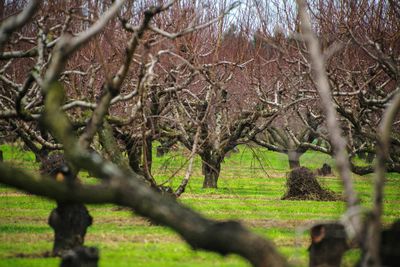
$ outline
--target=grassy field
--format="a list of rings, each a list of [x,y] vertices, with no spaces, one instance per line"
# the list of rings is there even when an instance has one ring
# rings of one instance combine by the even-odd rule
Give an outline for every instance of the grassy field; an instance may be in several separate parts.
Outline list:
[[[194,175],[186,191],[178,201],[189,206],[210,218],[221,219],[235,219],[240,220],[254,231],[274,241],[282,253],[287,256],[293,266],[307,266],[307,248],[309,240],[306,228],[314,222],[338,219],[344,208],[344,202],[288,201],[280,200],[285,191],[285,177],[288,165],[286,156],[259,149],[241,147],[239,153],[234,153],[224,161],[218,189],[201,189],[202,181],[199,159],[196,160]],[[159,226],[150,226],[148,222],[126,210],[119,209],[112,205],[89,205],[89,210],[94,219],[94,224],[89,228],[86,238],[86,245],[99,247],[101,255],[100,266],[249,266],[246,261],[236,256],[221,257],[213,253],[192,250],[170,229]],[[43,253],[52,249],[52,230],[47,224],[48,215],[55,206],[54,202],[42,198],[29,195],[0,185],[0,266],[58,266],[59,258],[42,258]],[[183,175],[185,159],[178,150],[163,157],[154,159],[154,174],[160,182],[165,181],[172,186],[178,186]],[[385,193],[385,207],[384,224],[388,224],[400,217],[400,175],[389,174],[387,178]],[[5,159],[28,171],[36,171],[38,167],[31,153],[23,152],[16,147],[2,145],[1,149],[5,152]],[[355,184],[363,204],[368,208],[371,196],[371,176],[364,177],[354,176]],[[301,157],[301,164],[312,169],[318,168],[325,162],[333,164],[332,160],[325,155],[309,152]],[[322,185],[338,193],[342,190],[340,182],[335,176],[319,178]],[[352,266],[359,253],[354,249],[346,254],[344,266]],[[81,172],[84,181],[87,174]]]

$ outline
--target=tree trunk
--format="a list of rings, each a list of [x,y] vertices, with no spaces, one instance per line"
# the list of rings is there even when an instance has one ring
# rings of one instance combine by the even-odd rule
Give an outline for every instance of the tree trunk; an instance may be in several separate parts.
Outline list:
[[[216,158],[218,159],[213,159],[210,157],[206,157],[208,158],[202,158],[202,166],[204,177],[203,188],[217,188],[217,184],[220,172],[222,159]]]
[[[148,174],[151,175],[152,163],[152,137],[147,137],[144,142],[144,152],[143,165],[143,169],[146,170],[147,170]]]
[[[147,177],[149,172],[151,175],[152,161],[152,137],[148,137],[143,143],[138,140],[132,139],[134,138],[128,140],[124,140],[126,149],[128,153],[129,164],[132,170],[137,173],[141,175],[145,175]],[[143,145],[145,146],[143,150]]]
[[[301,154],[294,150],[289,150],[288,153],[289,166],[291,170],[295,169],[300,167],[300,158]]]
[[[143,175],[143,170],[140,165],[141,161],[141,154],[142,156],[141,146],[139,146],[135,141],[135,144],[133,144],[133,141],[127,143],[126,149],[128,153],[128,156],[129,164],[132,170],[137,173]]]
[[[53,249],[53,255],[58,256],[62,255],[63,252],[83,245],[86,232],[87,228],[92,224],[92,218],[86,208],[83,204],[72,204],[60,203],[58,202],[57,208],[53,209],[49,217],[48,222],[50,226],[54,229],[55,235]]]

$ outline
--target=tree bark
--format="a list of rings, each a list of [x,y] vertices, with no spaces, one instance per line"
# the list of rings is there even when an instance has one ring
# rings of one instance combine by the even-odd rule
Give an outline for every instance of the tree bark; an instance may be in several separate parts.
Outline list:
[[[143,175],[143,170],[140,165],[140,161],[142,153],[141,148],[141,146],[137,143],[139,142],[130,138],[127,140],[123,140],[125,143],[126,150],[128,153],[128,159],[130,168],[136,173]]]
[[[53,255],[57,256],[61,256],[65,251],[79,247],[83,245],[86,232],[87,228],[92,224],[92,218],[86,208],[83,204],[69,204],[57,202],[57,207],[51,213],[48,220],[49,225],[54,229],[55,236],[54,240],[53,251]]]
[[[152,157],[153,157],[152,153],[152,149],[153,141],[151,136],[147,137],[146,137],[143,143],[144,143],[143,154],[144,154],[143,161],[143,168],[147,173],[145,174],[151,176],[152,162]]]
[[[288,153],[289,166],[291,170],[295,169],[300,167],[300,156],[302,155],[295,150],[289,150]]]
[[[202,168],[204,176],[203,187],[204,188],[217,188],[217,185],[220,172],[222,159],[218,158],[213,158],[210,156],[205,156],[203,157],[202,158]]]

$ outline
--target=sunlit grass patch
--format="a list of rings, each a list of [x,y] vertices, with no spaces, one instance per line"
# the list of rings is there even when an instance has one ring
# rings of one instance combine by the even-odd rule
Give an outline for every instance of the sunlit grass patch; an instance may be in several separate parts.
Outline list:
[[[307,266],[309,235],[306,230],[312,223],[339,219],[346,207],[343,201],[330,202],[314,201],[281,201],[285,191],[286,175],[288,169],[287,156],[256,148],[240,147],[238,153],[232,153],[223,163],[218,189],[202,189],[201,161],[197,157],[194,172],[186,191],[178,201],[211,218],[218,220],[238,220],[257,233],[273,241],[294,266]],[[128,209],[123,209],[111,204],[87,206],[94,219],[93,225],[87,230],[86,245],[100,247],[101,259],[99,266],[250,266],[246,261],[236,256],[223,257],[215,254],[201,251],[194,251],[171,229],[160,226],[153,226],[145,219],[135,215]],[[0,184],[0,266],[56,266],[60,263],[58,258],[38,258],[37,256],[51,250],[53,233],[47,222],[50,211],[57,205],[53,201],[23,193]],[[175,151],[160,158],[155,156],[153,169],[156,179],[160,182],[170,180],[166,183],[175,187],[179,185],[185,170],[186,154],[181,151]],[[386,226],[400,216],[400,175],[389,174],[385,189],[385,212],[383,221]],[[15,164],[26,170],[36,172],[39,165],[34,160],[33,155],[18,148],[2,145],[2,149],[5,153],[5,160]],[[355,187],[364,206],[368,207],[371,200],[372,188],[372,175],[361,177],[353,174]],[[301,159],[301,164],[315,170],[325,162],[333,165],[333,161],[325,155],[308,151]],[[318,178],[322,185],[339,194],[342,192],[342,182],[334,175]],[[353,266],[359,251],[350,251],[345,255],[344,266]],[[82,171],[79,175],[83,183],[94,184],[98,181]],[[32,257],[26,258],[18,258],[18,252]]]

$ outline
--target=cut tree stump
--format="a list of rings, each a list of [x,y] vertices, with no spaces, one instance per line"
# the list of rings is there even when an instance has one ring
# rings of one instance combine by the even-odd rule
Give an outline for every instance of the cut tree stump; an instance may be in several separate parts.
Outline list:
[[[346,233],[343,225],[339,223],[327,223],[325,224],[318,224],[312,227],[310,231],[311,239],[311,244],[309,248],[309,267],[339,267],[341,263],[344,253],[350,248],[346,240]],[[395,267],[399,266],[400,260],[400,220],[396,220],[390,228],[382,230],[381,234],[380,253],[381,266],[390,267]],[[361,259],[356,265],[356,267],[361,267],[362,263]],[[364,251],[362,257],[366,256]],[[362,243],[360,248],[363,249]]]
[[[399,266],[400,262],[400,220],[398,220],[393,223],[391,227],[382,231],[381,236],[381,247],[380,254],[381,262],[382,266],[386,266],[391,267]]]
[[[58,203],[57,208],[53,209],[49,217],[48,223],[54,230],[55,235],[53,249],[53,255],[58,256],[62,255],[63,252],[67,250],[82,246],[84,244],[84,240],[86,233],[87,228],[92,224],[92,218],[86,208],[83,204]]]
[[[55,237],[54,236],[54,241],[52,254],[55,256],[61,256],[63,252],[83,245],[87,229],[92,223],[92,218],[84,205],[80,203],[67,203],[57,202],[57,208],[53,209],[48,220],[48,224],[53,228]],[[42,175],[48,175],[59,182],[63,182],[72,184],[76,182],[76,178],[71,176],[72,174],[64,158],[63,154],[59,153],[55,153],[42,159],[42,164],[40,170]]]
[[[98,265],[99,256],[99,252],[97,248],[93,247],[85,247],[81,246],[83,247],[77,247],[71,250],[66,251],[62,256],[62,259],[60,267],[97,267]]]
[[[330,165],[326,163],[325,162],[321,168],[317,170],[318,175],[325,176],[332,174],[332,170]]]
[[[312,267],[340,267],[343,255],[349,248],[346,241],[346,234],[343,225],[336,223],[330,223],[328,224],[322,224],[316,225],[311,228],[311,244],[309,248],[309,257],[310,261],[309,266]]]

